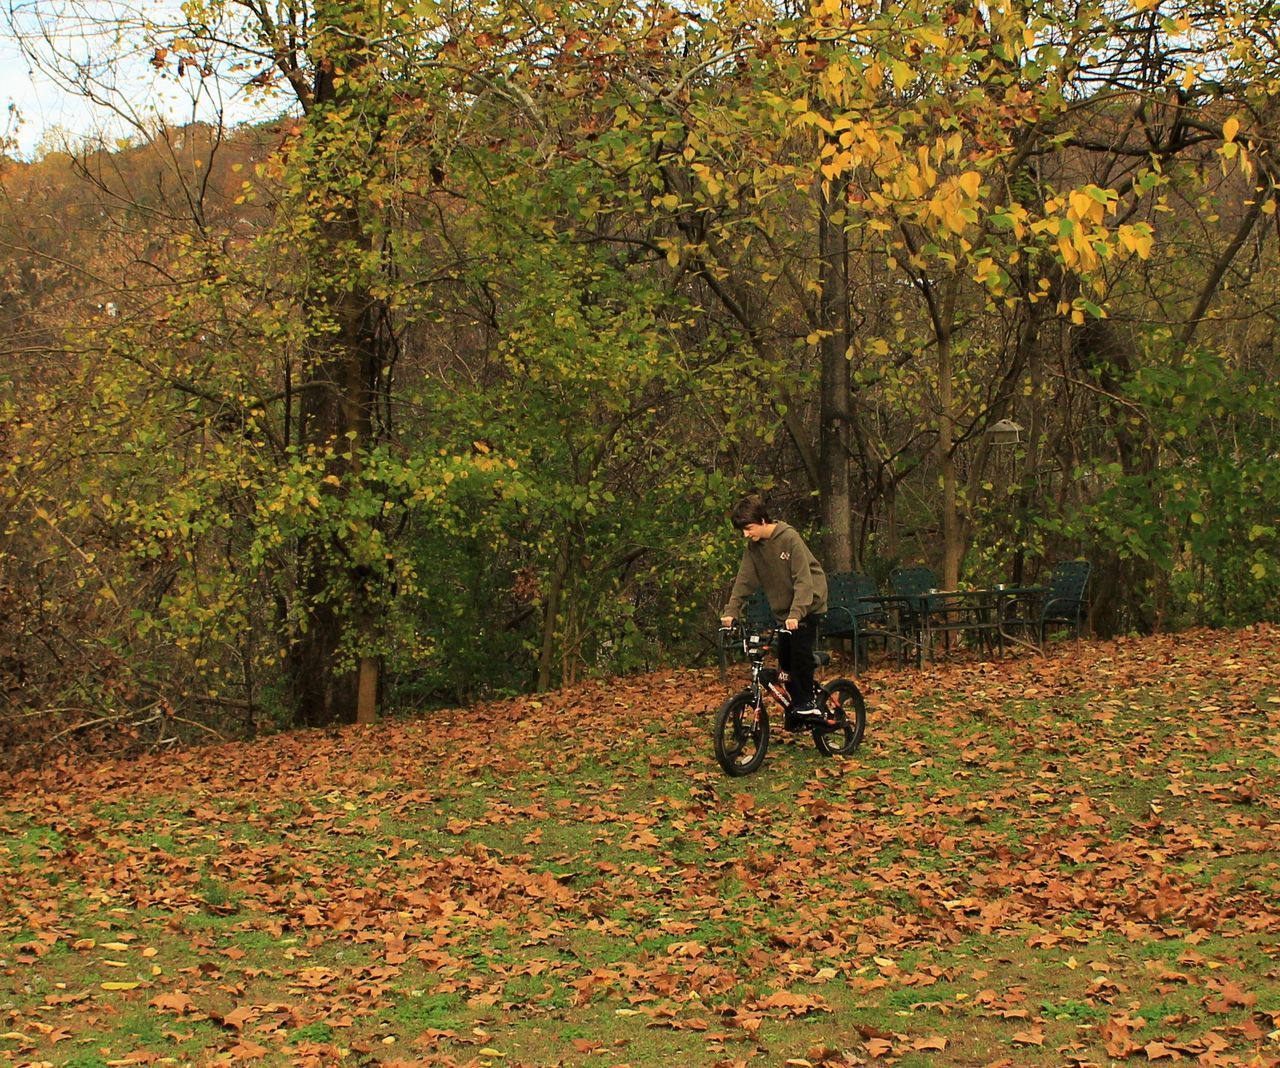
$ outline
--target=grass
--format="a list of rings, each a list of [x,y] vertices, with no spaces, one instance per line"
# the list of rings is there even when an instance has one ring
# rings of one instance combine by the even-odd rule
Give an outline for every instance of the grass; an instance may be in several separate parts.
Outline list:
[[[725,690],[711,673],[667,673],[490,706],[483,715],[392,720],[375,728],[299,734],[54,776],[34,774],[0,785],[0,1056],[19,1064],[103,1064],[157,1056],[171,1063],[612,1065],[827,1064],[1107,1064],[1159,1054],[1158,1041],[1226,1065],[1280,1061],[1280,908],[1280,829],[1279,632],[1259,629],[1245,651],[1235,634],[1059,646],[1052,658],[870,671],[863,679],[872,718],[864,748],[843,762],[823,759],[805,736],[777,735],[763,770],[743,780],[726,779],[710,759],[709,719]]]

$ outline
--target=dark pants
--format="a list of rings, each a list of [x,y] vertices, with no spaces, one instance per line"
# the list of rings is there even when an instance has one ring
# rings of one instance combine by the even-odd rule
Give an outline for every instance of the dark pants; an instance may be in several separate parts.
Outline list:
[[[779,666],[789,676],[787,684],[793,707],[806,707],[814,704],[813,698],[815,663],[815,652],[821,617],[810,614],[801,619],[798,628],[793,632],[787,632],[788,636],[779,638],[777,643]]]

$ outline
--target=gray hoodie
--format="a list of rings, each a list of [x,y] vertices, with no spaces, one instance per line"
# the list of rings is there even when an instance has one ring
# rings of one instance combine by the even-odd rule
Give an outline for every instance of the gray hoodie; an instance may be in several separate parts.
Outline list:
[[[799,534],[785,522],[777,522],[770,537],[760,542],[749,542],[745,550],[728,604],[722,614],[738,619],[747,598],[758,588],[762,588],[776,617],[780,622],[790,618],[801,620],[807,615],[825,612],[827,600],[827,583],[824,571]]]

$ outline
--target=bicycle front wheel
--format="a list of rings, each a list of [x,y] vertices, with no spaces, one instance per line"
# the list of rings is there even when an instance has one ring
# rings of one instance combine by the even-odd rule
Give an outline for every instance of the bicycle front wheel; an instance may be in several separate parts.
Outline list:
[[[750,690],[744,690],[727,700],[718,711],[715,721],[713,741],[716,760],[729,776],[742,776],[755,772],[763,763],[769,743],[769,721],[765,708],[752,703]]]
[[[861,743],[866,728],[866,708],[864,699],[856,684],[846,679],[840,679],[822,687],[822,696],[829,719],[834,719],[834,725],[822,724],[813,728],[813,736],[816,747],[826,756],[843,756],[853,752]]]

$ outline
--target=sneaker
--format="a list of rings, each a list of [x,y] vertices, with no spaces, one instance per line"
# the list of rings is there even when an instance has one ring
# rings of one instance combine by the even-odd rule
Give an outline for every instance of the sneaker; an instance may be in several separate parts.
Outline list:
[[[811,704],[809,705],[792,707],[792,714],[797,718],[802,719],[815,720],[824,718],[824,713],[816,707]]]

